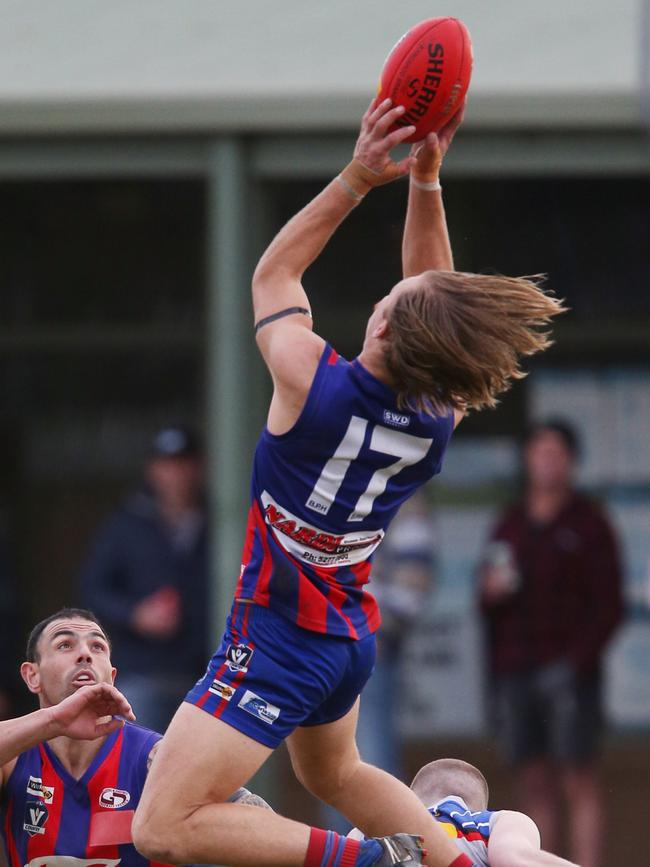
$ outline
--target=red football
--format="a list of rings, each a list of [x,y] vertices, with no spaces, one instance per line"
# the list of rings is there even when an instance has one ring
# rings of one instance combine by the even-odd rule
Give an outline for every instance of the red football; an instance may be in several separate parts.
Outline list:
[[[469,86],[472,68],[472,48],[470,35],[465,25],[455,17],[427,19],[407,31],[392,49],[383,66],[378,94],[380,99],[390,98],[395,105],[401,104],[407,109],[395,126],[415,125],[417,131],[407,141],[420,141],[430,132],[439,130],[451,118],[461,105]]]

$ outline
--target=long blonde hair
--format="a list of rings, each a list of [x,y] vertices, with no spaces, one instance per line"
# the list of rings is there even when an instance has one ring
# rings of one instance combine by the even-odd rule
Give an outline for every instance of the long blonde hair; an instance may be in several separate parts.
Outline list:
[[[503,276],[440,271],[428,271],[420,275],[420,285],[399,294],[387,317],[390,331],[386,344],[385,363],[401,406],[438,415],[452,408],[463,411],[495,406],[499,395],[508,389],[513,381],[526,375],[520,365],[521,358],[546,349],[552,342],[546,327],[553,317],[566,310],[561,301],[542,289],[540,276],[514,278]]]

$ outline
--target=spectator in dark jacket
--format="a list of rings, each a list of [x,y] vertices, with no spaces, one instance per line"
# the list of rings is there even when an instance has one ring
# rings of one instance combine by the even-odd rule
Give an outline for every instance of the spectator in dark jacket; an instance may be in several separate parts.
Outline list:
[[[531,427],[524,444],[525,491],[523,501],[505,512],[495,529],[480,571],[480,590],[499,717],[499,731],[506,757],[515,768],[521,807],[539,825],[546,848],[557,852],[560,832],[559,789],[563,789],[569,810],[572,858],[583,867],[598,867],[603,861],[604,809],[596,771],[597,748],[601,717],[600,697],[601,663],[603,651],[622,617],[621,572],[616,537],[603,511],[573,488],[578,444],[574,433],[565,423],[553,421]]]
[[[83,599],[107,625],[115,640],[114,662],[118,668],[118,687],[128,694],[141,724],[154,730],[163,731],[181,700],[194,681],[202,674],[207,656],[207,590],[208,560],[206,515],[203,506],[203,462],[198,440],[193,432],[183,426],[162,429],[155,437],[145,470],[146,486],[132,495],[102,527],[92,545],[81,577]]]

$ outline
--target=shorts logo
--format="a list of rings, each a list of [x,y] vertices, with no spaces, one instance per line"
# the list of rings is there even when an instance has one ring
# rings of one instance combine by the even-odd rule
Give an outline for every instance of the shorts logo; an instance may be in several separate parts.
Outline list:
[[[45,835],[45,827],[48,817],[48,811],[41,800],[34,801],[26,800],[23,829],[31,836],[40,835]]]
[[[130,799],[130,793],[127,791],[108,787],[102,790],[99,799],[99,803],[100,807],[114,809],[118,809],[129,803]]]
[[[44,804],[52,804],[54,793],[54,787],[43,786],[41,778],[35,777],[30,775],[26,790],[27,794],[35,798],[40,798]]]
[[[259,696],[247,689],[237,706],[270,725],[280,716],[280,709],[264,700]]]
[[[254,650],[246,644],[231,645],[228,646],[226,653],[226,662],[229,668],[233,672],[247,672],[250,661]]]
[[[228,684],[215,678],[208,690],[210,692],[229,702],[232,698],[235,692],[235,688]]]

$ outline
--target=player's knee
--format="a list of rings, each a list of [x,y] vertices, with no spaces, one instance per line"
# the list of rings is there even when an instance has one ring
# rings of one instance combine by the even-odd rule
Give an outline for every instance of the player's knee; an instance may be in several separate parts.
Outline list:
[[[335,762],[330,757],[330,761],[311,761],[294,768],[300,783],[314,796],[328,803],[335,801],[339,793],[345,789],[350,778],[356,771],[360,761],[357,757],[349,756],[348,760]]]
[[[150,861],[168,863],[175,863],[175,838],[169,826],[164,823],[159,823],[137,811],[132,824],[132,836],[134,845],[138,852]]]

